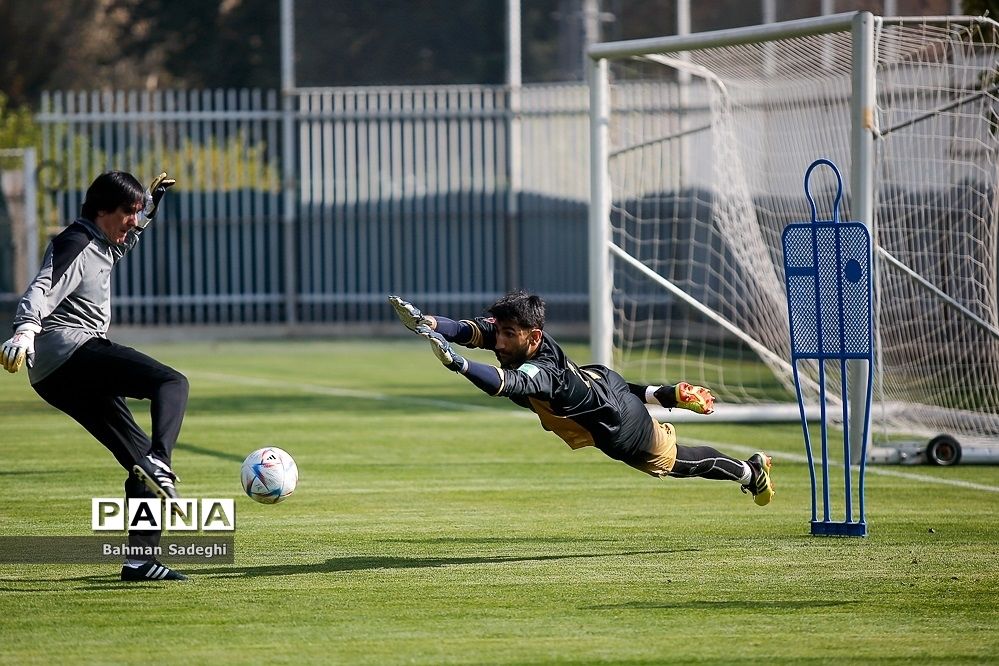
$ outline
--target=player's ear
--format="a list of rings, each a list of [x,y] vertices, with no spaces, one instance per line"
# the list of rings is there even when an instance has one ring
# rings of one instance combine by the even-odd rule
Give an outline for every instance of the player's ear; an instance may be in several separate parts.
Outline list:
[[[537,328],[530,329],[529,340],[531,346],[535,346],[539,344],[542,338],[542,330]]]

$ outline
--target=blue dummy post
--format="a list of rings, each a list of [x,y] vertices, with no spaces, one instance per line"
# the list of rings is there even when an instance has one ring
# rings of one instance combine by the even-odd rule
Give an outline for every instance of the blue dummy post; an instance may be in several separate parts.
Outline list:
[[[840,172],[830,160],[818,159],[809,166],[804,177],[805,193],[811,208],[811,221],[786,225],[782,236],[793,373],[803,430],[812,490],[811,532],[814,536],[867,536],[864,501],[864,488],[873,381],[871,245],[869,231],[863,223],[839,220],[839,211],[843,187]],[[837,373],[840,381],[839,398],[842,404],[843,460],[845,495],[845,516],[843,522],[831,518],[829,422],[827,387],[827,363],[833,363],[833,384]],[[817,512],[818,492],[815,465],[799,366],[801,362],[817,364],[817,382],[821,427],[821,458],[823,513],[820,520]],[[812,171],[822,165],[830,167],[838,180],[831,220],[820,220],[809,187]],[[866,400],[864,405],[852,405],[848,388],[848,368],[851,363],[864,369],[853,374],[855,382],[866,380]],[[852,481],[851,437],[862,436],[857,493],[858,513],[854,513]],[[864,409],[862,433],[851,432],[851,410]]]

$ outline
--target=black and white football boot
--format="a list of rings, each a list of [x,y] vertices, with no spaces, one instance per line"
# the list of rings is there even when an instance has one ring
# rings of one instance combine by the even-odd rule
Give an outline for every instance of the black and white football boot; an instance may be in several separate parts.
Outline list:
[[[168,464],[148,454],[135,462],[132,470],[151,492],[161,499],[173,499],[178,497],[175,484],[179,480]]]
[[[185,581],[189,580],[188,576],[173,570],[156,560],[150,560],[137,567],[132,567],[127,564],[123,565],[120,576],[122,581],[129,582],[156,581]]]

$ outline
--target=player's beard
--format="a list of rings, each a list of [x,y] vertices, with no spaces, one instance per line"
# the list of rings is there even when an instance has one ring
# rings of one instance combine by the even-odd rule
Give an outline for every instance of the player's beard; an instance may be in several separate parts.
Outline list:
[[[497,352],[493,351],[499,363],[502,369],[515,370],[528,360],[529,343],[522,348],[508,351],[502,356]]]

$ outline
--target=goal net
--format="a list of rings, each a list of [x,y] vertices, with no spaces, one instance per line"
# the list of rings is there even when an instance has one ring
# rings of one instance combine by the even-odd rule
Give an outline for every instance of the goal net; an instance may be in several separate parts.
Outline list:
[[[766,39],[755,39],[753,29],[708,33],[699,46],[695,36],[604,45],[591,53],[608,74],[605,164],[609,182],[611,280],[613,364],[634,381],[686,380],[711,387],[722,404],[752,405],[750,415],[772,403],[797,406],[791,369],[780,235],[787,224],[812,219],[803,184],[804,170],[820,156],[833,160],[845,176],[841,220],[857,219],[850,172],[855,169],[853,127],[854,48],[850,14],[838,26],[819,21],[811,35],[808,20],[791,22],[784,37],[771,25]],[[874,112],[860,115],[874,137],[868,177],[873,189],[872,234],[874,248],[876,367],[872,431],[875,442],[898,436],[952,434],[964,443],[999,434],[999,304],[997,300],[997,150],[999,143],[997,23],[986,19],[875,19],[873,44]],[[819,219],[831,219],[836,183],[830,171],[819,169],[810,181]],[[827,386],[838,395],[839,379],[830,375]]]

